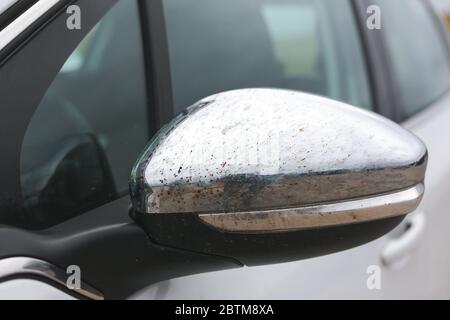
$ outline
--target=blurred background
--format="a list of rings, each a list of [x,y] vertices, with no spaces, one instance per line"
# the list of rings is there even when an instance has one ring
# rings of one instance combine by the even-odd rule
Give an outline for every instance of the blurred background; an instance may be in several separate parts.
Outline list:
[[[446,24],[449,29],[450,27],[450,1],[448,0],[429,0],[433,6],[435,8]]]

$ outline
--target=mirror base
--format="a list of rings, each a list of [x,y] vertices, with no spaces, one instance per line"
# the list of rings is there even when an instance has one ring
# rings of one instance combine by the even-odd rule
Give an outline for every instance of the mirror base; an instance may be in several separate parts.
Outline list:
[[[278,233],[234,233],[222,231],[207,225],[200,220],[197,214],[192,213],[170,214],[144,214],[133,211],[131,215],[138,225],[142,227],[152,240],[161,245],[206,254],[231,258],[238,261],[244,265],[251,266],[280,263],[316,257],[352,248],[372,241],[382,236],[396,227],[404,219],[405,215],[367,222]]]

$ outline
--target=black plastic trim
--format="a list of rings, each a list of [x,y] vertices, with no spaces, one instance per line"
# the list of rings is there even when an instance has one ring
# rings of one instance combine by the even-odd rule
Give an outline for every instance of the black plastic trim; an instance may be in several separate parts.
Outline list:
[[[147,233],[154,242],[164,246],[206,254],[227,257],[238,261],[245,265],[251,266],[287,262],[310,258],[328,254],[352,248],[379,238],[393,229],[405,218],[402,216],[362,223],[286,232],[260,233],[234,233],[222,231],[209,226],[199,220],[197,214],[188,213],[174,214],[148,214],[133,212],[133,218]]]
[[[150,1],[144,0],[140,0],[140,4],[143,27],[143,33],[146,38],[145,44],[148,62],[147,71],[153,90],[150,94],[153,96],[153,104],[155,107],[155,114],[157,123],[156,128],[160,128],[174,117],[173,108],[172,86],[170,68],[169,54],[162,0],[154,0]]]
[[[367,62],[375,106],[375,111],[384,116],[394,121],[399,122],[401,118],[400,115],[401,111],[399,107],[400,105],[396,87],[387,57],[387,53],[382,35],[382,30],[369,30],[366,25],[366,21],[368,16],[366,12],[367,8],[372,4],[369,0],[351,0],[357,19],[360,34],[363,44]]]
[[[19,0],[19,1],[15,3],[4,12],[0,15],[0,30],[2,30],[3,29],[13,21],[21,14],[37,2],[39,0]]]
[[[64,270],[70,265],[78,265],[81,270],[82,279],[102,292],[106,299],[123,299],[137,291],[151,284],[177,277],[204,272],[242,267],[235,260],[226,258],[158,245],[149,239],[145,232],[128,217],[128,210],[130,201],[128,197],[124,197],[95,210],[47,230],[37,233],[9,227],[0,227],[0,259],[4,258],[21,256],[32,257],[48,261]]]

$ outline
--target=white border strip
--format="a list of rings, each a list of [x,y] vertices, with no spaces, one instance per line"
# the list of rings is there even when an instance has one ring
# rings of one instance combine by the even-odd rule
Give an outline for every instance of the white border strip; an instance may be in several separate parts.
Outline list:
[[[2,3],[0,3],[0,16],[3,13],[17,2],[20,0],[2,0]]]
[[[7,45],[23,32],[35,21],[49,10],[61,0],[40,0],[31,7],[0,32],[0,51],[4,49]]]

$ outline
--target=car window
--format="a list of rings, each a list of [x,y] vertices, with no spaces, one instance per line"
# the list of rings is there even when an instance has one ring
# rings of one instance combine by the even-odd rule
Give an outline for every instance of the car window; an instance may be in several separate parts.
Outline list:
[[[219,92],[233,89],[253,87],[273,87],[305,91],[326,96],[368,109],[372,107],[364,59],[357,28],[349,1],[345,0],[230,0],[226,1],[214,0],[163,0],[169,49],[174,105],[177,112],[206,96]]]
[[[88,34],[66,61],[37,108],[29,124],[23,141],[21,155],[21,183],[24,213],[36,228],[49,225],[74,215],[81,213],[127,192],[129,175],[133,164],[149,139],[150,127],[144,69],[144,62],[137,1],[121,0],[113,7]]]
[[[382,31],[393,75],[396,82],[402,109],[402,118],[404,119],[423,109],[437,99],[450,88],[450,66],[447,47],[444,41],[445,37],[438,31],[438,20],[434,20],[431,13],[421,0],[378,0],[374,2],[381,7]]]

